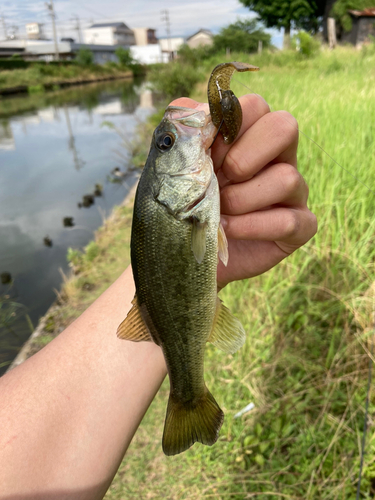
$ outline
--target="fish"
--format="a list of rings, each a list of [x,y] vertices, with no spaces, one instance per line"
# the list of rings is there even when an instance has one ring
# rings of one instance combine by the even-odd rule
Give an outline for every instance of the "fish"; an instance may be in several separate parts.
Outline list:
[[[173,106],[167,107],[163,118],[154,132],[148,158],[138,184],[134,205],[131,238],[131,260],[136,290],[131,309],[116,331],[119,338],[134,341],[152,341],[162,348],[170,381],[170,389],[161,448],[167,456],[176,455],[188,449],[196,442],[211,446],[217,441],[224,418],[223,412],[204,382],[204,356],[207,341],[228,353],[236,352],[245,343],[245,332],[239,320],[232,315],[217,296],[217,273],[218,256],[226,266],[228,259],[228,246],[225,233],[220,223],[220,200],[218,184],[209,150],[220,129],[227,144],[231,143],[237,135],[242,122],[241,105],[229,87],[231,75],[236,71],[255,71],[254,66],[234,62],[221,64],[213,70],[208,85],[209,115],[202,110]]]

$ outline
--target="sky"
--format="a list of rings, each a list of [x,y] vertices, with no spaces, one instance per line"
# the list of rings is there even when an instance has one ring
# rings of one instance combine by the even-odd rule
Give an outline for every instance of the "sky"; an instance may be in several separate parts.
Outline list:
[[[78,16],[80,21],[81,29],[88,27],[92,22],[100,22],[122,21],[131,28],[140,27],[146,27],[155,28],[157,37],[166,36],[166,23],[162,19],[162,11],[167,10],[169,15],[171,36],[190,36],[201,28],[209,29],[216,34],[221,28],[239,19],[247,18],[256,16],[236,0],[134,0],[130,1],[118,0],[67,0],[53,0],[56,16],[57,29],[59,37],[71,37],[79,39],[75,28],[77,22],[74,18]],[[3,26],[1,20],[1,14],[5,21],[8,33],[17,28],[19,36],[25,35],[25,23],[34,22],[44,23],[44,29],[47,36],[52,36],[52,30],[51,19],[44,0],[2,0],[0,7],[0,32],[3,39]],[[273,42],[276,46],[280,46],[282,38],[281,34],[275,30],[266,30],[271,33]]]

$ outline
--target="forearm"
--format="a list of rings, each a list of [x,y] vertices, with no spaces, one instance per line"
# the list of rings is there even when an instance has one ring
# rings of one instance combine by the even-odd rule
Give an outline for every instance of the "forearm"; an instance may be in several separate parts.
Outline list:
[[[0,379],[0,469],[1,499],[13,495],[25,498],[32,493],[32,498],[45,498],[41,494],[60,492],[57,498],[82,499],[87,498],[91,500],[103,497],[140,422],[166,374],[164,359],[159,347],[151,343],[134,343],[117,339],[115,332],[119,323],[123,320],[131,306],[134,290],[134,285],[130,267],[95,303],[58,337],[36,355]]]

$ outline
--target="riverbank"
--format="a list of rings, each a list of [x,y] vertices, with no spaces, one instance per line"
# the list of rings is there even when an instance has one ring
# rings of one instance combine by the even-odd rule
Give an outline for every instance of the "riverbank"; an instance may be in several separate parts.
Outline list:
[[[28,68],[8,70],[2,70],[0,78],[0,96],[5,96],[29,92],[42,92],[48,90],[54,90],[68,86],[119,79],[129,79],[133,78],[133,72],[116,64],[99,66],[99,65],[81,66],[77,64],[66,64],[61,66],[53,65],[40,65],[36,64]]]

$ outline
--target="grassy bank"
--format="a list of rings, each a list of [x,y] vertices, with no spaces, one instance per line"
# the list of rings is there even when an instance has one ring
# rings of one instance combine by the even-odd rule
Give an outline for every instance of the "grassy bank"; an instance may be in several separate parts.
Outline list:
[[[24,69],[2,70],[0,74],[0,90],[22,87],[27,87],[30,92],[40,92],[47,88],[57,89],[60,84],[67,83],[89,81],[95,81],[113,78],[117,78],[132,77],[133,73],[127,68],[115,64],[97,65],[89,65],[85,66],[74,63],[61,65],[57,65],[38,64],[36,63],[29,67]]]
[[[189,451],[172,459],[161,454],[161,439],[168,392],[167,380],[150,408],[106,496],[108,500],[139,498],[197,499],[258,498],[263,500],[294,499],[354,500],[359,468],[368,367],[368,351],[373,334],[375,233],[374,205],[375,195],[363,183],[372,188],[375,184],[375,54],[346,49],[322,54],[313,60],[303,60],[289,54],[255,56],[233,55],[233,59],[248,61],[261,67],[260,73],[234,76],[232,88],[239,95],[252,91],[265,97],[274,110],[286,109],[296,116],[301,131],[299,167],[310,187],[310,207],[318,216],[319,232],[305,247],[264,275],[249,281],[233,283],[220,293],[224,302],[241,320],[247,332],[247,343],[236,355],[227,355],[208,345],[206,357],[206,382],[226,414],[219,441],[211,448],[196,445]],[[62,306],[56,316],[51,318],[51,331],[45,342],[87,307],[121,272],[129,261],[131,207],[118,208],[112,220],[98,232],[97,240],[74,259],[78,274],[66,282],[62,294]],[[375,402],[371,393],[367,445],[361,492],[361,499],[373,499],[375,492],[375,436],[373,422]],[[251,401],[256,405],[251,412],[236,420],[233,416]],[[204,84],[191,96],[206,100]],[[304,134],[323,147],[338,163],[334,162]],[[210,69],[222,60],[210,60]]]

